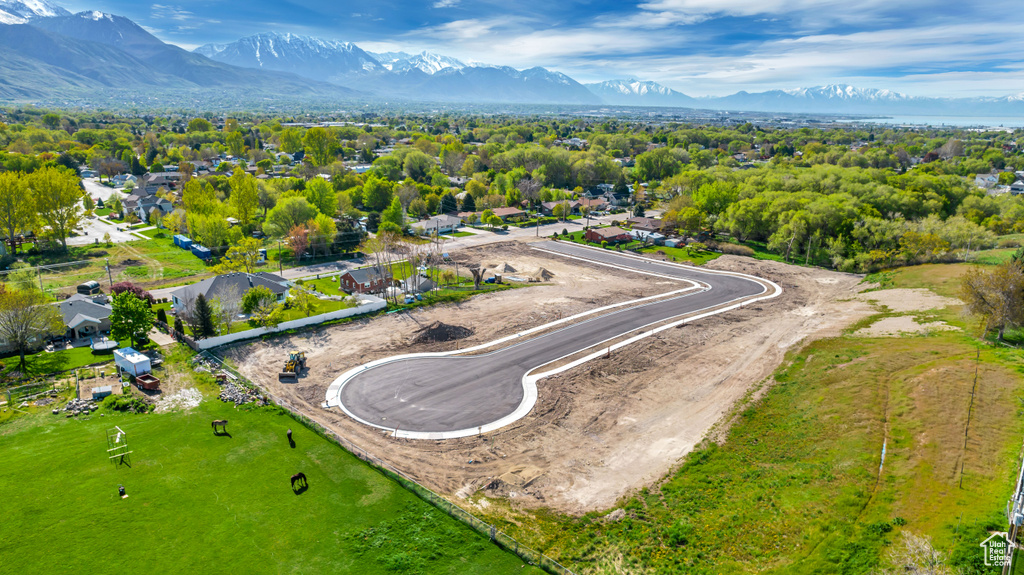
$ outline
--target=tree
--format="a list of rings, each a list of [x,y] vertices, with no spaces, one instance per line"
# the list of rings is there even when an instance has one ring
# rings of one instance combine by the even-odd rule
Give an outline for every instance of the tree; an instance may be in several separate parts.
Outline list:
[[[0,340],[19,353],[19,369],[24,371],[26,364],[25,356],[33,344],[41,346],[41,342],[51,337],[63,334],[67,329],[58,308],[50,304],[47,297],[38,291],[9,290],[0,285]]]
[[[277,237],[285,236],[293,227],[303,224],[316,215],[316,209],[303,197],[292,197],[282,198],[274,208],[269,211],[263,228],[269,235]]]
[[[255,238],[248,237],[240,240],[237,245],[230,247],[226,254],[226,259],[230,261],[227,267],[222,271],[218,271],[218,273],[225,273],[229,271],[243,271],[246,273],[255,273],[261,256],[262,242]]]
[[[196,327],[193,327],[193,335],[198,338],[204,338],[216,335],[215,316],[214,309],[207,300],[203,294],[198,294],[195,299],[195,319]]]
[[[31,229],[36,221],[35,205],[30,201],[26,201],[26,193],[23,176],[16,173],[0,173],[0,231],[5,234],[11,247],[10,253],[15,254],[15,238],[20,234]]]
[[[114,295],[111,307],[110,322],[111,326],[110,331],[113,338],[117,340],[129,339],[133,346],[147,335],[153,326],[153,313],[147,303],[129,291],[123,291]]]
[[[403,211],[400,198],[396,195],[392,200],[390,206],[381,213],[381,219],[382,223],[386,223],[390,222],[402,230],[405,224]]]
[[[337,195],[331,183],[323,178],[315,177],[306,184],[305,193],[306,200],[321,213],[329,217],[333,217],[337,211],[338,207]]]
[[[462,201],[462,208],[461,208],[463,212],[472,212],[476,211],[476,203],[474,198],[472,194],[467,193],[464,197]]]
[[[287,242],[292,251],[295,260],[297,263],[306,252],[309,246],[309,241],[308,237],[309,231],[304,224],[299,224],[290,229],[288,235]]]
[[[213,130],[213,125],[208,120],[201,118],[195,118],[190,120],[187,126],[187,132],[208,132]]]
[[[233,325],[241,309],[241,293],[236,285],[230,285],[220,291],[220,292],[213,300],[214,308],[216,312],[218,323],[221,327],[220,333],[230,333]]]
[[[640,154],[635,161],[635,169],[640,180],[641,181],[661,180],[674,175],[678,172],[681,166],[681,162],[675,156],[672,149],[664,147]]]
[[[245,143],[243,135],[239,132],[230,132],[227,136],[225,141],[231,154],[236,157],[239,157],[243,155],[245,150]]]
[[[173,329],[177,332],[183,334],[184,332],[184,327],[182,321],[180,317],[176,316],[174,322]]]
[[[251,223],[259,204],[259,193],[256,178],[244,172],[241,168],[237,168],[230,179],[231,194],[229,201],[235,212],[242,227],[248,229]]]
[[[418,182],[424,182],[434,164],[433,160],[421,151],[415,150],[406,154],[403,163],[403,170],[407,176]]]
[[[500,217],[496,215],[492,215],[485,221],[492,229],[502,225],[502,221]]]
[[[36,208],[39,216],[47,226],[46,235],[60,241],[64,250],[67,251],[67,238],[80,222],[82,217],[80,206],[81,199],[84,193],[80,187],[78,177],[72,172],[59,168],[44,168],[35,172],[28,177],[28,187],[35,198]]]
[[[315,256],[318,251],[325,253],[329,253],[331,245],[337,234],[337,227],[333,219],[323,214],[317,214],[316,217],[307,222],[306,227],[309,233],[309,242]]]
[[[304,313],[307,318],[316,310],[317,302],[317,298],[305,290],[299,289],[293,294],[292,301],[292,306]]]
[[[556,218],[564,220],[568,215],[571,211],[567,202],[561,202],[556,204],[552,210],[552,215]]]
[[[132,294],[137,298],[151,305],[157,302],[151,293],[132,283],[127,281],[123,281],[112,285],[110,289],[111,293],[115,295],[127,292]]]
[[[335,156],[334,152],[337,141],[335,134],[328,129],[319,127],[309,128],[304,137],[303,142],[306,156],[311,161],[314,166],[324,166],[332,162]]]
[[[253,321],[260,325],[265,325],[276,307],[276,298],[267,286],[258,285],[246,291],[242,298],[242,308],[245,313],[250,315]]]
[[[213,187],[198,180],[193,179],[186,183],[182,188],[182,203],[186,211],[189,216],[200,214],[204,215],[213,212],[217,207],[217,200],[216,193]]]
[[[998,331],[998,338],[1002,341],[1005,328],[1024,324],[1024,268],[1012,261],[1007,261],[988,272],[976,267],[970,269],[961,277],[960,298],[965,304],[965,312],[981,318],[983,328],[985,333],[994,329]]]
[[[449,192],[443,195],[441,199],[440,209],[441,213],[454,213],[458,211],[457,200],[451,192]]]
[[[363,188],[363,205],[370,210],[379,212],[391,204],[392,186],[391,182],[379,178],[375,175],[371,174],[364,183]]]

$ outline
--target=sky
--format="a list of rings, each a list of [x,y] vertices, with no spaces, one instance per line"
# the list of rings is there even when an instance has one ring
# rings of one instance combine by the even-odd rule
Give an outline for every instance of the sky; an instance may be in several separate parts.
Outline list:
[[[694,97],[835,84],[893,90],[910,95],[939,97],[1002,96],[1024,92],[1024,15],[1019,0],[624,0],[360,0],[249,0],[243,3],[214,0],[172,0],[149,4],[135,0],[57,0],[70,11],[99,10],[129,17],[163,40],[190,49],[206,43],[224,43],[259,32],[287,32],[353,42],[368,51],[429,51],[465,60],[524,68],[540,66],[568,74],[582,83],[624,78],[652,80]]]

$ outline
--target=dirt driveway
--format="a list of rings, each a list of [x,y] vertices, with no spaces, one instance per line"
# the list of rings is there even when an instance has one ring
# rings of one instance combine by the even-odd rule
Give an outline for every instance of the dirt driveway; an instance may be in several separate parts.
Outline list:
[[[706,267],[754,274],[778,283],[785,291],[781,297],[668,330],[617,352],[612,358],[596,360],[540,382],[537,406],[525,419],[484,436],[442,441],[394,440],[385,432],[358,424],[339,411],[320,408],[327,386],[345,370],[370,360],[399,353],[448,350],[484,342],[600,306],[677,289],[678,283],[538,253],[519,241],[466,249],[454,254],[464,264],[474,262],[489,268],[512,268],[519,277],[548,271],[546,284],[479,296],[461,304],[441,306],[311,331],[296,336],[240,346],[225,352],[248,378],[301,407],[309,415],[433,489],[459,498],[479,493],[506,498],[514,504],[577,513],[611,507],[622,496],[659,479],[693,448],[737,401],[775,369],[788,349],[805,339],[830,335],[872,311],[868,303],[852,300],[861,277],[725,255]],[[309,356],[310,373],[296,384],[282,384],[275,378],[289,349],[305,349]],[[422,330],[438,322],[471,330],[467,338],[445,342],[423,342]],[[465,336],[468,330],[442,330]]]

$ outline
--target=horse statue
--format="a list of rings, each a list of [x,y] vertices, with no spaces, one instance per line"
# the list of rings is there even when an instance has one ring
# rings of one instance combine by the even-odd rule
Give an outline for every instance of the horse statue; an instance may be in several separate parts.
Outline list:
[[[227,434],[226,427],[228,420],[213,420],[212,425],[213,431],[215,435],[219,435],[218,431],[218,427],[221,427],[222,433]]]
[[[308,487],[307,479],[305,474],[301,472],[291,476],[291,484],[293,491],[297,482],[301,486]]]

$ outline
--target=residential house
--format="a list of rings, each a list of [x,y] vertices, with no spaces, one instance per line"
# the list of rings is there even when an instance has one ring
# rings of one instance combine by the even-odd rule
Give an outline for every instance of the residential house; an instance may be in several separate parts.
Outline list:
[[[154,194],[162,188],[169,190],[175,190],[182,176],[179,172],[168,172],[149,173],[145,174],[142,179],[137,188],[149,194]]]
[[[118,174],[111,179],[112,184],[116,187],[122,187],[126,186],[129,182],[136,186],[138,185],[138,179],[136,176],[129,174]]]
[[[340,288],[350,293],[378,293],[382,292],[392,284],[392,278],[390,271],[384,272],[375,267],[363,268],[347,271],[339,278]]]
[[[592,211],[603,211],[609,208],[608,201],[604,198],[586,198],[579,201],[581,210],[584,206]]]
[[[503,207],[501,208],[496,208],[492,210],[493,213],[504,221],[514,220],[518,218],[524,218],[527,214],[524,210],[512,207]]]
[[[288,297],[290,285],[288,281],[278,275],[265,272],[250,273],[239,272],[215,276],[190,285],[185,286],[171,292],[172,307],[178,313],[189,303],[201,294],[209,301],[226,295],[233,291],[240,297],[254,287],[263,286],[269,289],[276,297],[276,301],[283,303]]]
[[[1009,190],[1011,195],[1024,195],[1024,181],[1018,180],[1009,186]]]
[[[638,230],[652,232],[661,231],[664,223],[661,219],[642,217],[633,217],[626,220],[633,230]]]
[[[415,232],[421,235],[437,233],[440,234],[452,233],[462,226],[463,222],[460,218],[446,214],[436,215],[425,220],[413,223],[411,227]]]
[[[99,334],[110,330],[110,317],[112,308],[106,295],[90,296],[79,294],[75,294],[58,304],[64,322],[68,329],[67,336],[72,341],[98,336]]]
[[[585,240],[596,243],[608,242],[609,243],[621,243],[633,241],[632,235],[627,231],[616,226],[604,228],[590,228],[585,233]]]
[[[561,201],[545,202],[541,204],[542,213],[547,216],[552,216],[554,213],[554,208],[559,205],[563,204],[569,207],[569,214],[578,214],[582,205],[580,201],[574,200],[565,200]]]
[[[436,288],[435,282],[421,274],[416,274],[402,281],[400,285],[402,292],[409,294],[430,292]]]
[[[974,182],[977,187],[988,190],[998,185],[999,175],[998,173],[992,173],[988,174],[977,174]]]

